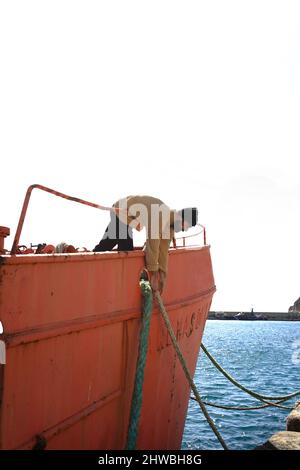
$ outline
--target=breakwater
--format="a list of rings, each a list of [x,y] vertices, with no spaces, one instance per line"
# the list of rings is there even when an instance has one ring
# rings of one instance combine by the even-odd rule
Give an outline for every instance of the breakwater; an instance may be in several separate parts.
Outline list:
[[[268,321],[266,320],[275,321],[300,321],[300,312],[255,312],[249,311],[251,312],[241,311],[210,311],[208,318],[210,320],[263,320]]]

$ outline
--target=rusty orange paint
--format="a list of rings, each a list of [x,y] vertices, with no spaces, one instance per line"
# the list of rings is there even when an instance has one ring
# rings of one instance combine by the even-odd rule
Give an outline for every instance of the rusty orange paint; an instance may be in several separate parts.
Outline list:
[[[4,330],[0,338],[6,345],[6,363],[0,366],[0,449],[32,449],[38,441],[47,449],[123,449],[125,445],[134,380],[141,319],[141,296],[138,282],[140,272],[144,265],[144,254],[140,249],[132,252],[78,253],[0,256],[0,317]],[[138,442],[139,449],[176,449],[180,448],[190,391],[157,307],[152,315]],[[212,269],[209,247],[170,249],[168,282],[163,298],[179,343],[190,370],[194,374],[203,332],[215,287]]]

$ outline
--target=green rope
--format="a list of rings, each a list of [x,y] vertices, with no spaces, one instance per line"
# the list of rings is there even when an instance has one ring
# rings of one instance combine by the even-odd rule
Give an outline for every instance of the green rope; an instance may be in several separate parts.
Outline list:
[[[141,280],[140,285],[143,297],[142,318],[142,323],[141,327],[138,357],[136,371],[134,389],[132,400],[126,448],[128,450],[133,450],[136,448],[136,444],[138,432],[139,421],[142,403],[144,375],[144,372],[147,354],[151,315],[152,311],[153,299],[152,290],[149,281]]]
[[[209,406],[227,410],[247,411],[252,410],[256,410],[266,408],[272,406],[271,404],[267,404],[259,406],[250,406],[248,407],[244,406],[238,407],[240,406],[234,406],[222,405],[205,401],[203,399],[203,403],[207,406]],[[292,407],[286,407],[286,409],[291,410],[295,409]],[[196,401],[197,401],[196,398],[191,396],[190,399]],[[281,400],[284,401],[286,400]]]
[[[160,294],[156,290],[154,294],[156,299],[161,313],[169,334],[174,347],[181,364],[186,377],[200,407],[211,428],[224,449],[229,450],[224,440],[220,434],[213,421],[210,417],[207,411],[205,406],[202,401],[194,382],[186,364],[185,360],[180,350],[176,337],[174,333],[166,311],[164,306]]]
[[[202,349],[207,356],[219,371],[232,383],[239,388],[253,397],[271,406],[274,406],[280,408],[287,409],[291,409],[275,403],[272,403],[266,400],[274,400],[285,401],[296,396],[300,394],[300,390],[290,394],[283,396],[277,396],[275,397],[263,395],[256,392],[250,390],[241,384],[236,380],[227,372],[221,366],[216,360],[208,351],[202,343],[201,346]]]

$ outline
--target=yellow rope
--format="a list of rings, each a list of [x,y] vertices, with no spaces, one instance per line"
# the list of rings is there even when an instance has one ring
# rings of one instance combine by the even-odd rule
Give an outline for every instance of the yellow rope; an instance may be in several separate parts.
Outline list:
[[[164,321],[172,342],[186,377],[198,403],[201,409],[211,428],[215,434],[220,443],[225,450],[229,450],[224,440],[209,415],[196,387],[192,377],[188,369],[187,365],[183,356],[181,352],[175,335],[173,330],[167,313],[164,306],[160,295],[158,291],[154,291],[154,295],[157,302]]]

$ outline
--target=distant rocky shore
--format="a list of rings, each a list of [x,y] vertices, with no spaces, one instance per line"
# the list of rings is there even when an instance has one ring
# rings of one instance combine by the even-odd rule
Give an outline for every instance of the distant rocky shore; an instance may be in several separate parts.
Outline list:
[[[299,297],[292,306],[289,307],[289,312],[300,312],[300,297]]]
[[[210,320],[249,320],[253,321],[258,320],[283,321],[300,321],[300,311],[276,312],[257,312],[249,311],[251,312],[231,311],[210,311],[208,318]]]

